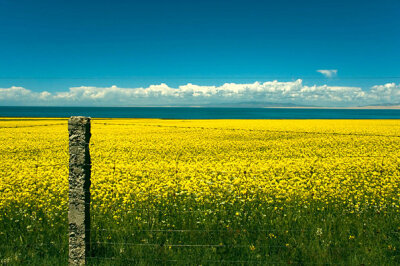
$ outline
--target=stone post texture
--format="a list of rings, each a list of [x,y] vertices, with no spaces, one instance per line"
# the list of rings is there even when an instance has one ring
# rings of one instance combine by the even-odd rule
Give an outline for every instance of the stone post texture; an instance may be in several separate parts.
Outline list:
[[[69,207],[68,215],[69,225],[69,265],[86,265],[86,259],[89,255],[90,247],[90,189],[91,161],[89,149],[89,143],[91,135],[90,128],[90,118],[79,116],[73,116],[68,120],[69,142]]]

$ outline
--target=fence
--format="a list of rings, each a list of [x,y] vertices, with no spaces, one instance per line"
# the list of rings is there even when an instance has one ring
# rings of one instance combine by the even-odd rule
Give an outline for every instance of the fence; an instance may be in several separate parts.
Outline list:
[[[170,195],[176,201],[171,203],[172,208],[164,208],[160,206],[134,206],[131,211],[140,218],[147,219],[146,227],[141,228],[135,227],[129,228],[116,226],[109,228],[98,222],[104,214],[99,212],[91,206],[90,183],[90,176],[92,168],[89,149],[90,133],[90,119],[82,117],[73,117],[68,121],[69,139],[69,210],[68,215],[69,261],[70,265],[81,265],[89,263],[132,264],[142,261],[155,264],[297,264],[328,264],[315,261],[302,261],[300,254],[297,259],[286,259],[283,254],[281,260],[271,259],[255,256],[240,260],[230,254],[242,250],[252,252],[260,247],[279,253],[281,249],[291,254],[305,243],[282,242],[278,240],[281,236],[289,239],[295,235],[303,235],[310,245],[314,240],[321,245],[328,245],[331,256],[357,251],[362,248],[362,244],[343,246],[323,242],[322,235],[334,232],[334,228],[323,228],[311,226],[301,227],[294,225],[282,224],[278,226],[270,224],[262,224],[257,221],[252,220],[251,209],[244,209],[238,214],[228,209],[214,209],[210,208],[200,209],[186,209],[179,205],[179,195]],[[239,217],[248,220],[248,224],[255,223],[247,228],[235,227],[235,223],[224,222],[231,228],[211,227],[204,227],[201,223],[203,215],[215,216],[218,220],[224,217]],[[386,238],[399,239],[400,233],[396,227],[384,228],[384,224],[372,229],[358,232],[357,237],[368,239],[372,237],[377,240]],[[331,133],[315,132],[299,132],[305,134],[381,137],[399,138],[395,135]],[[384,165],[387,155],[341,155],[342,158],[354,159],[363,158],[381,158]],[[168,224],[169,220],[164,218],[165,224],[155,221],[164,215],[174,216],[178,223],[173,227]],[[183,254],[180,259],[168,258],[168,250],[177,250]],[[185,260],[184,255],[190,256],[189,249],[196,250],[197,260]],[[336,170],[337,175],[354,173],[361,174],[358,170],[348,169],[344,171]],[[123,238],[113,240],[112,235],[128,229]],[[109,166],[114,176],[119,167],[115,162]],[[209,257],[206,250],[212,250],[220,256],[217,258]],[[253,244],[241,240],[250,235],[255,239]],[[379,173],[382,177],[394,174],[387,169]],[[50,167],[54,164],[41,165],[38,163],[36,169],[43,167]],[[160,255],[148,259],[148,254],[153,252]],[[266,208],[261,213],[267,214],[275,210]],[[345,236],[351,241],[354,236],[352,232]],[[288,131],[271,130],[280,135]],[[255,173],[242,171],[241,175],[250,175]],[[195,241],[207,237],[207,242]],[[276,211],[282,217],[287,213]],[[192,221],[183,221],[183,215]],[[229,241],[221,241],[225,236]],[[115,254],[125,254],[122,258]],[[96,231],[95,235],[91,235],[91,231]],[[392,213],[391,220],[397,213]],[[293,159],[304,159],[293,156]],[[250,202],[245,204],[254,207]],[[388,216],[380,218],[384,221]],[[285,156],[290,159],[290,154]],[[324,156],[319,159],[324,161]],[[321,219],[327,218],[321,215]],[[368,264],[372,261],[364,261]],[[307,213],[305,208],[302,212]],[[44,241],[43,245],[49,244]],[[125,124],[114,124],[121,126]]]
[[[91,135],[90,130],[90,118],[82,117],[71,117],[68,123],[70,160],[69,161],[69,211],[68,215],[69,223],[69,265],[80,265],[85,264],[86,259],[89,255],[90,247],[90,186],[91,162],[89,148],[89,143]]]

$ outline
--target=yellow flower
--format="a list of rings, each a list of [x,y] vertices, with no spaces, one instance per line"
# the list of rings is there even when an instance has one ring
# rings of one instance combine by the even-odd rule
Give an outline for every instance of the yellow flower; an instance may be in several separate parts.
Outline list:
[[[341,208],[343,212],[360,214],[372,209],[377,213],[386,214],[394,209],[399,213],[400,199],[398,178],[400,174],[399,163],[400,151],[398,142],[389,136],[396,136],[400,130],[400,120],[245,120],[191,120],[121,119],[100,120],[92,119],[92,138],[90,144],[92,162],[91,191],[93,214],[93,221],[107,214],[117,223],[123,224],[123,219],[128,213],[139,227],[148,228],[150,220],[138,209],[149,208],[149,214],[158,211],[156,205],[167,209],[186,208],[189,214],[199,211],[199,221],[223,212],[234,213],[238,221],[233,222],[226,216],[221,226],[231,229],[251,213],[237,206],[250,203],[257,207],[265,206],[271,212],[284,215],[287,207],[295,205],[299,210],[309,210],[312,204],[317,203],[321,211],[331,208]],[[68,209],[68,137],[66,130],[67,120],[41,119],[12,119],[2,118],[0,122],[0,221],[28,219],[32,221],[48,221],[56,227],[62,222]],[[166,218],[166,226],[173,229],[175,225]],[[191,206],[179,206],[178,199]],[[211,210],[209,206],[218,206],[218,210]],[[322,236],[322,230],[317,229],[316,234]],[[159,216],[169,217],[168,211]],[[277,238],[271,233],[268,238]],[[352,234],[349,239],[356,238]]]

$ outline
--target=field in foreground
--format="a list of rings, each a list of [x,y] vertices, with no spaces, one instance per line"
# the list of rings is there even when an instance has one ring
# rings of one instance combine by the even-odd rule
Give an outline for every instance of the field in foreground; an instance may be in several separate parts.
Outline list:
[[[400,120],[168,120],[146,119],[93,119],[90,148],[92,156],[92,253],[89,260],[91,264],[112,265],[186,264],[209,265],[233,264],[358,265],[391,265],[400,263]],[[67,263],[68,142],[67,119],[4,119],[0,120],[0,264],[63,265]]]

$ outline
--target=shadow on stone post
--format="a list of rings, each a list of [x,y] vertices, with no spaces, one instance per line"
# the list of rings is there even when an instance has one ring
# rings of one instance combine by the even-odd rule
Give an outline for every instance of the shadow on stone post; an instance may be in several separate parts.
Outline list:
[[[89,147],[91,123],[90,118],[79,116],[73,116],[68,120],[69,142],[69,209],[68,213],[69,231],[69,265],[85,265],[89,256],[90,246],[90,191],[91,161]]]

